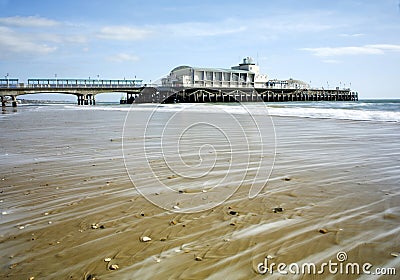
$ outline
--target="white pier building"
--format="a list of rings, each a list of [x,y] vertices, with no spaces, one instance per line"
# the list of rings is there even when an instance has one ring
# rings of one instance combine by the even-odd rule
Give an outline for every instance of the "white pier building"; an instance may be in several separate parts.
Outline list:
[[[269,80],[267,74],[260,74],[260,67],[254,63],[252,57],[246,57],[238,66],[234,66],[229,69],[219,68],[205,68],[186,66],[179,66],[173,69],[170,74],[161,80],[162,86],[169,87],[184,87],[207,88],[283,88],[304,89],[309,87],[309,85],[301,81],[292,79],[288,80]]]

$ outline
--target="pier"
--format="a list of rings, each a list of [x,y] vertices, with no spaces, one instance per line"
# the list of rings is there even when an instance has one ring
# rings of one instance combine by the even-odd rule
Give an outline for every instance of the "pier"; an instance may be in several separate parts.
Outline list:
[[[257,88],[223,88],[219,87],[199,88],[175,87],[145,87],[135,100],[134,103],[197,103],[220,102],[285,102],[308,101],[358,101],[358,92],[353,92],[349,89],[307,89],[309,88],[297,89]]]
[[[18,103],[17,98],[19,96],[28,94],[51,93],[69,94],[77,96],[77,105],[96,105],[95,95],[108,92],[120,92],[126,94],[126,98],[121,100],[120,104],[145,103],[196,103],[219,102],[285,102],[308,101],[358,101],[358,93],[347,89],[337,87],[334,89],[313,88],[297,86],[293,87],[288,86],[287,81],[279,81],[269,82],[262,87],[258,88],[251,85],[238,83],[240,81],[230,82],[229,87],[224,87],[223,84],[217,81],[200,81],[205,84],[209,82],[208,86],[192,84],[183,86],[178,84],[172,85],[156,85],[152,86],[142,85],[142,80],[111,80],[99,79],[95,80],[91,79],[28,79],[28,83],[20,83],[18,79],[0,79],[0,100],[3,107],[5,107],[7,102],[11,102],[12,106],[16,107]]]
[[[142,84],[142,80],[132,79],[78,79],[59,79],[55,78],[51,79],[45,79],[28,79],[27,83],[22,83],[17,79],[0,79],[0,100],[3,108],[5,107],[7,102],[11,102],[13,107],[17,107],[17,97],[23,95],[30,94],[53,93],[76,95],[78,105],[96,105],[95,97],[97,94],[113,92],[117,92],[126,93],[128,101],[133,101],[141,92],[145,88]]]

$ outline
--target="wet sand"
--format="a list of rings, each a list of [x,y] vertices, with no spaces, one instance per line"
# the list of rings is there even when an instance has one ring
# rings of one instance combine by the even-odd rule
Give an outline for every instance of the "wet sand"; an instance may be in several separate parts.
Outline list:
[[[270,177],[265,176],[266,186],[256,198],[248,199],[250,185],[245,183],[227,201],[211,209],[195,213],[175,213],[156,206],[139,194],[133,185],[126,170],[121,148],[123,124],[127,111],[64,109],[52,106],[26,110],[22,106],[16,114],[10,113],[0,119],[0,171],[1,213],[0,240],[1,262],[0,279],[131,279],[257,279],[284,277],[310,279],[357,279],[357,275],[333,275],[326,272],[322,275],[259,275],[256,267],[269,254],[274,262],[295,263],[336,261],[336,254],[341,251],[348,253],[348,261],[361,264],[369,261],[374,267],[395,267],[400,274],[400,258],[391,254],[400,252],[400,129],[397,123],[351,121],[327,119],[312,119],[289,117],[274,117],[276,136],[276,161]],[[191,180],[163,172],[163,181],[178,189],[185,189],[172,197],[163,194],[164,189],[153,186],[147,195],[161,197],[166,205],[184,207]],[[213,192],[203,192],[204,201],[212,200]],[[151,177],[144,168],[135,170],[136,174]],[[142,236],[150,236],[151,242],[140,242]],[[112,264],[118,264],[118,270],[109,269]],[[381,279],[395,279],[392,275]]]

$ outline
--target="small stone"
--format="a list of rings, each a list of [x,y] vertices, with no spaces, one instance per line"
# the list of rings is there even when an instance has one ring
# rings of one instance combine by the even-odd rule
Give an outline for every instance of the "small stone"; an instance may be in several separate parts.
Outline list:
[[[170,223],[172,225],[176,225],[178,222],[174,220],[171,220]]]
[[[49,215],[49,213],[47,212],[45,212],[44,215],[45,216]]]
[[[283,212],[284,209],[281,207],[275,207],[274,209],[273,207],[273,211],[274,213]]]
[[[203,260],[200,256],[196,256],[195,259],[197,261],[202,261]]]
[[[21,230],[25,228],[25,226],[19,226],[18,228]]]
[[[231,222],[230,225],[232,226],[236,226],[236,223],[235,222]]]
[[[328,232],[328,230],[323,228],[318,231],[323,234],[329,233]]]
[[[144,217],[145,215],[143,211],[140,213],[140,216]]]
[[[205,193],[208,191],[203,189],[202,192]]]
[[[4,211],[0,214],[5,215],[9,214],[5,211]]]
[[[113,264],[109,266],[110,271],[111,270],[115,270],[119,269],[119,266],[117,264]]]
[[[11,265],[10,264],[9,269],[11,269],[15,268],[18,264],[19,263],[15,263]]]
[[[160,241],[166,241],[168,239],[166,237],[162,237],[161,239],[160,237]]]
[[[102,225],[98,228],[103,229],[105,229],[105,227],[106,226]]]
[[[49,221],[48,224],[52,224],[52,221]]]
[[[228,238],[224,238],[223,241],[225,242],[229,242],[231,240]]]
[[[104,260],[105,262],[109,262],[113,259],[109,258],[105,258]]]
[[[231,210],[230,212],[229,210],[229,214],[232,215],[236,215],[239,213],[236,211]]]
[[[177,205],[175,205],[171,208],[178,210],[181,208]]]
[[[286,177],[282,180],[286,181],[290,181],[292,179],[290,177]]]
[[[391,256],[396,257],[400,256],[398,255],[400,254],[396,252],[392,252],[391,255]]]
[[[34,280],[36,278],[34,277],[30,277],[29,280]]]
[[[144,236],[140,238],[140,241],[143,242],[147,242],[151,241],[151,238],[147,236]]]

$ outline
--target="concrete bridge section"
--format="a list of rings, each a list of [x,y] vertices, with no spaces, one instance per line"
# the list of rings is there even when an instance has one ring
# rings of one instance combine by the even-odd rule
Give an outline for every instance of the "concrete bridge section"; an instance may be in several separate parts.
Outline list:
[[[95,96],[98,94],[112,92],[117,92],[126,93],[129,100],[133,100],[140,94],[144,87],[141,84],[142,80],[105,80],[67,79],[28,79],[28,83],[18,83],[18,79],[0,79],[0,98],[2,106],[6,106],[9,97],[13,107],[17,107],[17,96],[29,94],[54,93],[77,95],[77,105],[95,105]]]

